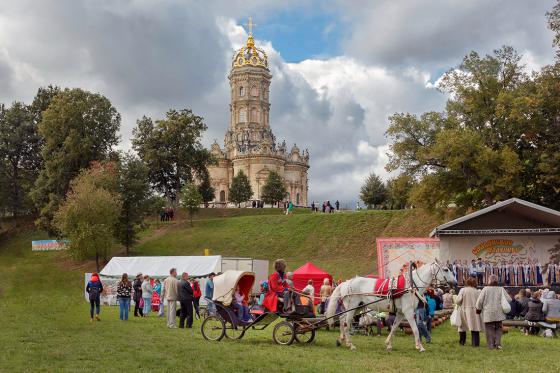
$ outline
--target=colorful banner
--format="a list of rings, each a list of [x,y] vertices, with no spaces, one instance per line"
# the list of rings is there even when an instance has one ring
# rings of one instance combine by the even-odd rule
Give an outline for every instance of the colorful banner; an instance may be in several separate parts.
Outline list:
[[[440,241],[436,238],[377,238],[378,276],[388,278],[407,272],[410,262],[414,262],[419,266],[433,261],[440,256]]]
[[[32,243],[32,251],[51,251],[66,250],[68,245],[69,241],[65,240],[33,240]]]

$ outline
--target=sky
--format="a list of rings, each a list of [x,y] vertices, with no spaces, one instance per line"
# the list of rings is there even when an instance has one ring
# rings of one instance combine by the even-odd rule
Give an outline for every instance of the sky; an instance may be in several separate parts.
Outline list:
[[[71,88],[78,87],[106,95],[122,115],[121,147],[128,150],[135,121],[144,115],[162,119],[167,109],[188,107],[204,118],[208,128],[202,143],[208,146],[216,139],[222,144],[228,121],[230,97],[227,78],[234,50],[245,42],[248,33],[243,26],[251,15],[257,26],[254,30],[257,45],[267,50],[272,75],[270,124],[277,139],[310,151],[309,201],[340,200],[343,206],[353,207],[358,199],[360,186],[371,171],[386,179],[391,177],[384,168],[387,161],[388,141],[385,135],[389,116],[398,112],[420,113],[444,108],[446,97],[436,89],[438,79],[445,72],[458,66],[464,56],[473,50],[485,55],[504,45],[511,45],[521,53],[529,71],[553,62],[552,33],[547,29],[545,13],[555,4],[553,0],[361,0],[349,1],[325,0],[268,0],[207,0],[1,0],[0,5],[0,102],[31,101],[38,88],[50,84]]]

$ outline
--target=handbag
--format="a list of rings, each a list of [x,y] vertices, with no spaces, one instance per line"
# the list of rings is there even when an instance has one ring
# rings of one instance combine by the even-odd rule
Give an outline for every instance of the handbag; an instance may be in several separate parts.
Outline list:
[[[501,298],[501,305],[503,313],[506,314],[510,313],[511,309],[511,307],[504,293],[505,293],[505,290],[502,289]]]
[[[455,307],[450,317],[450,322],[452,326],[460,327],[461,325],[461,317],[459,308],[456,304]]]

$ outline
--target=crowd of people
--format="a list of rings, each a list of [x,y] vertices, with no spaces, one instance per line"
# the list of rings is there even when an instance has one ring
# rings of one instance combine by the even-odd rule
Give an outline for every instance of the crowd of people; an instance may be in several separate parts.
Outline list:
[[[338,200],[334,203],[334,207],[330,201],[325,201],[322,203],[321,210],[324,213],[332,213],[336,211],[339,211],[340,207],[340,203]],[[319,211],[319,204],[314,201],[312,201],[311,205],[311,209],[314,213]]]
[[[160,213],[160,220],[161,222],[168,221],[173,221],[174,219],[174,209],[170,207],[166,208],[162,208],[162,210]]]
[[[557,262],[549,264],[546,274],[544,274],[543,267],[537,259],[528,259],[524,261],[503,261],[499,263],[495,263],[478,258],[477,260],[471,260],[470,263],[466,260],[456,260],[451,263],[447,262],[448,268],[453,271],[459,286],[465,286],[467,278],[474,277],[477,281],[477,286],[484,286],[489,284],[489,280],[492,275],[496,276],[499,286],[542,286],[545,282],[549,285],[555,285],[560,283],[560,266]]]

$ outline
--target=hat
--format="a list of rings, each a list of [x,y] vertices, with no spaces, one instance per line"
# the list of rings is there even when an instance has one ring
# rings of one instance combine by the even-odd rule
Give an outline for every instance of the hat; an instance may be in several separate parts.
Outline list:
[[[136,276],[139,277],[137,276],[142,276],[142,273],[140,272],[138,272]]]

